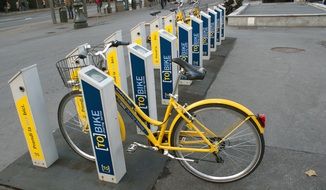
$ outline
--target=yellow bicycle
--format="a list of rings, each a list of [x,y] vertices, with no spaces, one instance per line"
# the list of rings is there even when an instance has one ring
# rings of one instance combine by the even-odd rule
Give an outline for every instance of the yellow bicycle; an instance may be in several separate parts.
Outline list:
[[[207,99],[196,102],[190,105],[180,105],[177,101],[178,94],[172,93],[162,121],[155,120],[146,115],[116,84],[115,87],[115,94],[117,102],[136,124],[149,140],[150,145],[146,145],[135,142],[130,145],[127,151],[132,153],[138,147],[162,153],[170,158],[178,160],[184,168],[192,174],[204,180],[215,182],[230,182],[241,179],[254,171],[261,161],[264,153],[264,138],[265,116],[262,114],[255,115],[248,109],[242,105],[233,101],[224,99]],[[87,122],[81,121],[76,104],[76,98],[81,98],[82,94],[81,90],[73,90],[66,95],[60,103],[58,113],[58,121],[60,129],[69,145],[80,155],[87,159],[94,160],[89,134],[82,130]],[[202,80],[206,73],[205,69],[195,67],[179,58],[174,58],[172,61],[180,66],[179,79],[181,75],[185,76],[188,80]],[[76,79],[69,78],[69,80],[62,75],[63,70],[68,71],[67,75],[71,76],[74,71],[85,65],[81,65],[79,60],[78,64],[67,66],[57,65],[64,82],[77,85]],[[105,48],[116,47],[126,43],[115,41],[108,44]],[[157,126],[158,130],[155,133],[150,130],[149,125]],[[104,56],[104,51],[100,51],[95,54]],[[89,147],[88,153],[84,148]],[[75,82],[69,82],[70,79]]]
[[[190,15],[194,15],[195,17],[200,18],[200,9],[199,0],[195,0],[190,3],[191,7],[185,8],[183,8],[184,4],[182,3],[179,4],[177,8],[170,9],[171,12],[175,12],[176,14],[176,23],[180,21],[184,22],[188,24],[190,23]]]

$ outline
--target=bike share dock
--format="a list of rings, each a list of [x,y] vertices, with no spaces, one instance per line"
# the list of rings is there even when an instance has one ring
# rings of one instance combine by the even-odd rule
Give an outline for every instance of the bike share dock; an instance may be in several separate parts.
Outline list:
[[[93,162],[88,161],[82,158],[70,149],[58,130],[54,134],[54,136],[58,150],[59,158],[52,166],[46,169],[33,166],[28,152],[0,172],[0,184],[9,189],[22,189],[26,190],[31,189],[35,190],[52,189],[107,189],[134,189],[139,190],[152,189],[155,185],[157,180],[161,178],[165,175],[163,171],[166,164],[166,158],[160,154],[146,150],[139,150],[132,154],[129,154],[124,151],[127,172],[118,184],[108,183],[99,181],[97,175],[97,170]],[[204,66],[208,71],[203,81],[194,81],[192,86],[179,86],[179,96],[180,102],[192,103],[205,97],[206,93],[213,81],[214,81],[228,54],[232,49],[235,42],[235,38],[226,38],[222,45],[218,47],[216,52],[211,52],[211,59],[208,61],[204,61]],[[147,143],[142,136],[137,135],[136,129],[133,122],[129,119],[125,119],[125,123],[127,132],[127,137],[123,145],[125,151],[128,145],[135,141],[146,144]],[[160,104],[158,104],[158,117],[160,120],[163,116],[164,107]],[[159,83],[160,74],[159,70],[155,70],[155,81]],[[160,85],[156,84],[156,94],[160,94]],[[161,96],[156,96],[158,103],[161,100]],[[128,118],[125,114],[124,118]]]
[[[228,16],[228,25],[231,26],[295,26],[312,26],[310,27],[326,26],[326,6],[321,4],[315,3],[306,3],[302,4],[298,3],[257,3],[253,4],[245,4],[229,15]]]

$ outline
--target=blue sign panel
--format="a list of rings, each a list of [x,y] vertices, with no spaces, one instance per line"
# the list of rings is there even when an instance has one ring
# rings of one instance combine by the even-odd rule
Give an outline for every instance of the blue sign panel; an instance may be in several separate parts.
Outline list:
[[[180,27],[179,28],[179,35],[178,33],[179,41],[179,57],[185,61],[188,62],[189,60],[189,50],[188,31],[187,31],[184,29]]]
[[[209,14],[211,17],[211,24],[210,39],[211,44],[210,42],[210,44],[211,48],[215,48],[215,34],[216,36],[215,31],[215,27],[216,27],[215,25],[216,21],[216,17],[213,13],[209,12]]]
[[[130,53],[130,56],[132,72],[133,91],[136,105],[141,108],[143,112],[147,115],[149,115],[148,102],[148,98],[147,85],[145,69],[145,61],[132,53]]]
[[[110,151],[108,136],[106,129],[106,125],[103,113],[103,110],[101,98],[100,91],[84,81],[82,81],[82,87],[86,105],[88,117],[90,125],[91,137],[94,147],[95,154],[97,162],[98,170],[100,173],[114,175],[114,169],[112,163],[112,159]]]
[[[208,44],[210,37],[208,32],[209,30],[208,25],[209,25],[208,21],[209,23],[209,19],[206,17],[202,16],[201,18],[203,22],[203,56],[208,56],[209,49]]]
[[[191,22],[193,31],[192,38],[193,45],[192,46],[192,64],[196,66],[200,66],[200,54],[201,50],[200,43],[201,38],[200,33],[200,24],[196,22],[193,21]]]
[[[169,99],[169,94],[172,94],[173,90],[173,82],[172,63],[172,46],[171,42],[170,42],[164,38],[160,37],[160,45],[161,53],[160,57],[161,61],[161,68],[162,94],[162,99],[170,100]]]
[[[225,23],[224,22],[225,18],[223,17],[225,17],[225,13],[224,9],[221,8],[222,12],[221,20],[222,24],[221,31],[221,36],[223,39],[224,35],[224,31]]]
[[[221,24],[220,26],[221,18],[221,12],[216,10],[215,10],[217,14],[216,21],[216,42],[219,44],[221,40],[220,28]]]

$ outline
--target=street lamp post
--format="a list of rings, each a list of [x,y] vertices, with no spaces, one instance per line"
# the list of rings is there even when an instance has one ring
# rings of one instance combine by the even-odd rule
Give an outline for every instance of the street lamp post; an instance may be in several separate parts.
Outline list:
[[[76,29],[88,27],[87,18],[86,14],[85,16],[84,7],[84,2],[83,4],[82,0],[75,0],[75,3],[74,1],[73,6],[75,10],[74,29],[75,28]]]

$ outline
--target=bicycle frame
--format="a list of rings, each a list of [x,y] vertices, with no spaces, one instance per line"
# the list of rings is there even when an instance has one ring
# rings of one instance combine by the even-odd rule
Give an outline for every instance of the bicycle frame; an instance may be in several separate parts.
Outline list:
[[[217,150],[218,145],[212,144],[202,132],[193,124],[191,119],[189,119],[190,114],[186,116],[184,113],[188,113],[183,106],[182,106],[171,96],[169,103],[167,107],[163,121],[158,121],[153,119],[148,116],[127,96],[119,87],[115,85],[115,92],[116,98],[118,103],[131,118],[135,122],[142,132],[146,135],[148,139],[152,144],[160,149],[169,150],[187,151],[194,152],[213,152]],[[162,142],[165,134],[166,136],[166,132],[171,133],[171,130],[167,131],[168,124],[169,118],[170,120],[172,110],[175,110],[177,112],[177,116],[185,120],[185,121],[190,128],[195,129],[198,136],[202,138],[202,142],[208,145],[209,148],[205,149],[189,148],[176,147],[172,147],[170,142],[171,140],[169,137],[167,143]],[[159,133],[157,139],[153,133],[148,126],[149,124],[154,125],[160,127]],[[210,133],[214,134],[202,125],[201,126]]]

